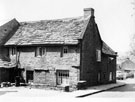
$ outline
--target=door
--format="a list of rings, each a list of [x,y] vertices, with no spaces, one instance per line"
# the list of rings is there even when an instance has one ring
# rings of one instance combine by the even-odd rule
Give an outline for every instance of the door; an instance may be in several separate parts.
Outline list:
[[[33,82],[33,71],[28,71],[27,69],[26,74],[26,79],[27,83],[32,82]]]

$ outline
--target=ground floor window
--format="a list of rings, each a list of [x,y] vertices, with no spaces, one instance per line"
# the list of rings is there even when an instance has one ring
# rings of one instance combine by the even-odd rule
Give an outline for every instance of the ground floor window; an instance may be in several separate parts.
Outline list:
[[[113,76],[112,72],[110,72],[109,77],[109,81],[112,81],[113,80]]]
[[[69,70],[58,70],[56,71],[57,85],[68,84],[69,84]]]

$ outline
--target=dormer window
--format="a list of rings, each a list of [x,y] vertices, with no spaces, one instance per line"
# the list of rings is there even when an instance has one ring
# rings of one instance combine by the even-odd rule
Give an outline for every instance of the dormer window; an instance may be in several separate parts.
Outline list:
[[[68,53],[68,48],[69,47],[65,46],[63,48],[63,53],[66,54]]]
[[[62,57],[66,54],[68,53],[68,48],[69,47],[65,46],[63,47],[62,48],[61,53],[61,57]]]
[[[37,47],[35,52],[35,56],[38,57],[42,56],[46,54],[46,48],[42,47]]]
[[[14,47],[10,48],[9,51],[10,55],[13,55],[11,56],[16,55],[16,48]]]

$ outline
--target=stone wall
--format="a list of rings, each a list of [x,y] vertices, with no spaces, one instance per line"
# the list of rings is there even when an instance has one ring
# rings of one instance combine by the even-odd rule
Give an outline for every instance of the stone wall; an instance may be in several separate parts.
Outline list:
[[[98,50],[96,49],[101,50],[101,42],[100,35],[99,35],[97,30],[96,28],[96,24],[94,20],[94,17],[91,17],[90,19],[84,35],[84,37],[82,41],[82,45],[80,46],[82,46],[81,55],[81,80],[83,80],[87,81],[87,85],[89,86],[98,84],[98,73],[101,68],[101,62],[97,62],[96,57],[96,50]]]
[[[113,82],[116,82],[116,57],[115,56],[111,56],[104,54],[102,54],[102,67],[100,73],[101,71],[101,80],[100,84],[105,84]],[[110,78],[110,72],[112,72],[112,77],[110,81]],[[111,59],[112,58],[114,59]]]
[[[69,76],[71,85],[72,84],[76,84],[79,79],[79,75],[80,61],[80,51],[78,46],[77,45],[75,46],[72,45],[68,46],[68,52],[67,54],[63,54],[63,56],[61,56],[63,46],[44,46],[46,49],[46,54],[42,56],[35,56],[35,54],[36,46],[26,47],[17,47],[18,53],[17,53],[19,57],[18,56],[19,62],[19,67],[25,69],[25,71],[27,70],[33,70],[34,72],[34,82],[37,83],[47,84],[52,86],[56,86],[56,70],[69,70]],[[11,61],[14,63],[16,63],[16,55],[10,55]],[[26,72],[24,72],[23,76],[26,81]]]
[[[109,55],[102,52],[102,42],[99,31],[98,30],[97,24],[95,22],[94,17],[91,17],[90,19],[87,27],[82,41],[81,50],[81,72],[80,79],[83,80],[87,81],[87,85],[89,86],[101,84],[106,84],[112,82],[116,82],[116,56]],[[101,61],[97,61],[96,49],[101,51]],[[110,80],[110,73],[112,73],[112,78],[114,78]]]

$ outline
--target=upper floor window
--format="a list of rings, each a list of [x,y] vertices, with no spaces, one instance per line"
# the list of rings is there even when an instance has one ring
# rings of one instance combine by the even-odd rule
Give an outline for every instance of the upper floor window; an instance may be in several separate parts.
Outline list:
[[[68,53],[68,47],[66,46],[65,45],[62,49],[61,53],[61,57],[65,56],[63,55],[66,54]]]
[[[96,50],[96,58],[97,62],[101,62],[101,50]]]
[[[37,47],[35,52],[35,56],[42,56],[46,54],[46,48],[42,47]]]
[[[68,47],[66,46],[63,47],[63,52],[64,54],[68,53]]]
[[[16,53],[16,48],[14,47],[10,48],[9,51],[10,55],[15,55]]]

